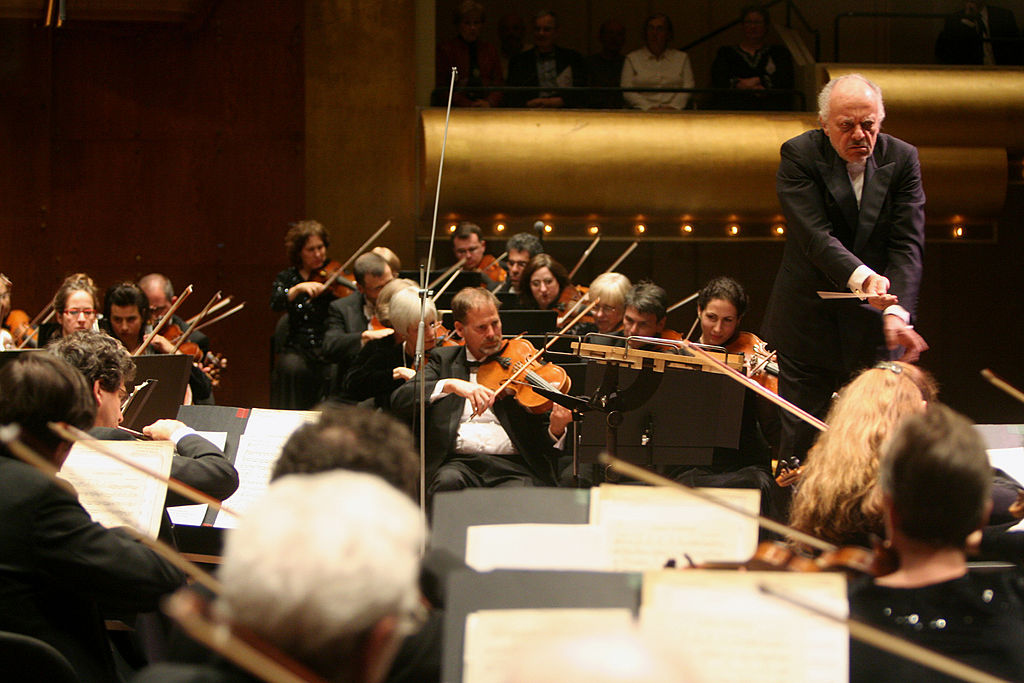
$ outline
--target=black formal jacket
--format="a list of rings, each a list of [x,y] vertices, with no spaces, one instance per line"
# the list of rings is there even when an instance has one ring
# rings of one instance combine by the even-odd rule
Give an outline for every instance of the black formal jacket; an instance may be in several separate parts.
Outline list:
[[[536,47],[512,56],[509,60],[507,86],[539,86],[539,81],[536,62],[538,52]],[[572,67],[572,87],[582,87],[587,85],[586,66],[583,56],[574,50],[555,46],[554,50],[557,74],[561,74],[565,69]],[[508,93],[506,98],[507,106],[514,107],[525,107],[526,102],[539,96],[539,92],[520,91]],[[582,106],[584,99],[583,94],[561,93],[566,107]]]
[[[180,587],[185,576],[151,550],[117,530],[108,530],[93,522],[76,498],[55,484],[46,475],[0,451],[0,629],[32,636],[51,644],[69,660],[83,683],[117,681],[101,611],[155,611],[160,597]]]
[[[982,38],[977,28],[977,17],[967,17],[963,9],[947,16],[943,28],[936,41],[935,54],[938,63],[954,65],[984,64],[984,50]],[[1024,50],[1013,12],[1009,9],[987,5],[989,38],[992,42],[993,56],[997,65],[1017,65],[1024,64]]]
[[[783,144],[776,189],[787,220],[787,241],[767,309],[763,337],[781,353],[819,367],[848,371],[873,362],[884,349],[880,312],[864,302],[823,300],[815,293],[820,290],[848,292],[847,280],[859,265],[865,264],[891,281],[890,293],[897,295],[900,303],[913,317],[921,281],[924,240],[924,196],[916,147],[885,134],[879,134],[872,156],[867,161],[861,204],[859,210],[844,160],[839,157],[820,128],[798,136]]]
[[[523,464],[530,470],[539,484],[553,486],[557,485],[556,462],[558,454],[548,432],[548,416],[529,413],[515,402],[514,397],[506,397],[495,402],[493,411],[518,451]],[[426,438],[427,478],[428,483],[440,465],[453,456],[457,434],[466,399],[455,394],[447,394],[427,406]],[[470,372],[466,360],[465,346],[434,348],[430,353],[425,371],[425,396],[428,401],[438,381],[450,378],[469,380]],[[391,398],[392,411],[411,425],[418,410],[418,385],[415,377],[394,391]]]
[[[332,302],[328,308],[327,326],[324,337],[323,354],[326,360],[347,366],[358,354],[361,348],[361,334],[367,329],[369,322],[362,311],[366,300],[361,293],[356,292]]]

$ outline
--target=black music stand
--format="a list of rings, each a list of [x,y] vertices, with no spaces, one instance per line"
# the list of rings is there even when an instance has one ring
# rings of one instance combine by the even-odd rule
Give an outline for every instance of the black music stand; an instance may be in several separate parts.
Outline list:
[[[699,466],[711,464],[714,448],[738,448],[745,390],[730,378],[719,373],[668,367],[661,373],[647,367],[641,370],[590,360],[587,369],[586,392],[598,412],[584,412],[579,449],[580,463],[594,463],[601,452],[608,451],[620,459],[642,466],[667,465],[686,465]]]
[[[136,396],[124,417],[124,425],[138,431],[159,419],[175,418],[184,399],[192,364],[192,357],[186,354],[155,354],[132,357],[136,367],[136,375],[131,389],[147,380],[157,380],[140,391],[140,395]]]

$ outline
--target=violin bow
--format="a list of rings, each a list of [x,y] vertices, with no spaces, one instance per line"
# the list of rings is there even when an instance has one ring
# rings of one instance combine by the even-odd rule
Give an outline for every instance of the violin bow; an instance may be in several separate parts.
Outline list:
[[[390,227],[392,221],[389,217],[379,229],[375,232],[351,255],[347,261],[331,274],[324,283],[324,287],[321,294],[325,291],[338,280],[344,280],[343,284],[354,290],[355,284],[342,277],[342,273],[385,231]]]
[[[595,300],[556,333],[551,338],[544,346],[522,363],[521,367],[508,377],[494,392],[495,396],[499,395],[514,381],[553,344],[570,329],[595,306],[600,302],[600,298],[596,298]]]
[[[678,301],[670,306],[666,310],[666,314],[670,313],[693,300],[699,297],[700,292],[698,291]],[[691,335],[692,333],[692,327],[691,329]]]
[[[989,383],[998,388],[1019,401],[1024,402],[1024,393],[997,375],[989,369],[985,367],[980,373]]]
[[[688,340],[684,340],[680,343],[695,355],[710,362],[725,374],[750,389],[787,411],[823,432],[828,430],[828,425],[823,421],[785,399],[772,392],[744,374],[730,367]]]
[[[151,538],[134,527],[118,505],[109,505],[110,509],[123,521],[123,528],[137,540],[145,545],[181,571],[211,591],[219,594],[222,590],[221,584],[216,579],[180,554],[177,550],[160,540]],[[54,483],[77,499],[79,494],[70,483],[58,476],[59,469],[50,461],[22,442],[17,434],[19,430],[17,426],[8,425],[0,429],[0,439],[15,456],[48,476]]]
[[[583,264],[591,254],[601,239],[601,235],[595,236],[595,238],[586,249],[568,275],[570,282]]]
[[[267,683],[328,683],[278,648],[248,630],[232,624],[215,620],[206,601],[188,588],[184,588],[172,594],[164,603],[163,611],[181,626],[186,633],[212,650]]]
[[[963,663],[948,656],[917,644],[855,619],[839,616],[794,596],[780,592],[765,584],[757,586],[761,592],[816,615],[837,623],[845,624],[848,628],[850,636],[869,645],[929,668],[970,683],[1007,683],[1006,680]]]
[[[457,270],[452,272],[450,276],[441,288],[433,295],[431,300],[436,303],[438,299],[444,292],[455,280],[459,276],[459,271]]]
[[[159,322],[145,338],[142,343],[131,355],[137,356],[142,354],[166,323],[184,302],[193,293],[193,285],[191,284],[186,287],[164,315]]]
[[[233,297],[233,295],[228,295],[220,300],[207,311],[207,315],[211,315],[230,304]],[[200,316],[198,314],[186,320],[186,324],[190,324],[198,320]]]
[[[604,272],[605,273],[613,272],[638,246],[638,241],[634,241]]]
[[[230,508],[225,507],[220,501],[172,477],[165,477],[161,474],[142,465],[137,462],[101,445],[102,441],[75,427],[54,422],[47,424],[56,435],[67,441],[81,441],[88,442],[93,449],[98,452],[167,485],[169,489],[196,503],[209,505],[219,512],[223,512],[236,518],[240,518],[239,513]]]
[[[440,283],[444,281],[459,270],[466,261],[466,257],[462,257],[455,263],[434,280],[427,284],[426,289],[431,290],[435,288]],[[425,272],[429,273],[429,269]]]
[[[176,353],[182,344],[187,340],[189,336],[194,330],[198,322],[204,318],[208,314],[211,307],[222,298],[221,292],[217,291],[196,317],[192,323],[186,328],[175,342],[173,346],[172,353]]]
[[[52,300],[29,322],[30,331],[16,348],[19,350],[24,348],[33,337],[38,335],[38,325],[44,324],[54,317],[55,312]]]
[[[215,317],[211,318],[196,325],[191,331],[196,332],[206,327],[222,320],[238,312],[244,308],[246,302],[242,302],[225,312]]]

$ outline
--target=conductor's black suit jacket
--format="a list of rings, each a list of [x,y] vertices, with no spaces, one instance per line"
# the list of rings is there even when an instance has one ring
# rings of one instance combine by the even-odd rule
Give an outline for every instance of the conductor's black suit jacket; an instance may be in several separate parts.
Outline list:
[[[776,278],[766,314],[764,336],[781,354],[818,367],[850,372],[885,355],[881,318],[883,313],[864,302],[823,300],[815,293],[820,290],[848,292],[847,280],[861,263],[890,279],[890,290],[913,318],[921,282],[924,235],[924,196],[916,147],[885,134],[879,134],[871,157],[867,161],[859,210],[845,162],[834,150],[823,130],[812,130],[783,143],[776,188],[788,225],[782,263]]]
[[[454,455],[457,434],[466,399],[455,394],[447,394],[430,404],[429,399],[438,381],[450,378],[469,380],[470,372],[464,346],[434,348],[430,354],[424,374],[427,404],[426,435],[426,475],[428,483],[440,465]],[[555,486],[557,482],[555,468],[557,452],[548,433],[548,421],[546,416],[529,413],[515,402],[512,396],[495,401],[493,411],[518,451],[518,456],[539,485]],[[414,378],[394,391],[391,401],[392,411],[411,423],[417,411],[418,386]]]

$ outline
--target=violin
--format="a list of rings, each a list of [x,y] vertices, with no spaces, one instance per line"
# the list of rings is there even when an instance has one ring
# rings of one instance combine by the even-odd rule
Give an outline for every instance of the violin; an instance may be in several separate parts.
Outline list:
[[[309,281],[323,283],[329,283],[326,288],[337,298],[342,298],[354,292],[354,290],[340,281],[343,279],[351,284],[354,280],[354,274],[348,271],[340,270],[343,266],[335,260],[328,260],[319,269],[312,272],[309,277]]]
[[[742,331],[737,334],[737,338],[725,347],[729,353],[743,354],[745,374],[773,393],[778,394],[778,365],[775,359],[775,352],[768,350],[766,342],[753,333]]]
[[[455,329],[449,330],[439,322],[435,322],[435,328],[436,346],[442,347],[447,346],[463,346],[466,342],[456,333]]]
[[[480,272],[494,283],[500,283],[505,281],[507,277],[507,272],[501,265],[500,261],[496,258],[486,253],[475,270]]]
[[[515,400],[529,412],[539,414],[551,410],[554,402],[534,392],[534,386],[563,393],[569,389],[571,382],[563,367],[537,359],[530,360],[539,354],[531,343],[521,338],[513,338],[508,341],[497,354],[478,367],[477,382],[495,392],[511,378],[518,376],[508,386],[515,390]]]
[[[4,324],[10,332],[16,348],[20,348],[24,346],[29,338],[37,331],[31,324],[27,313],[20,309],[14,309],[8,314]]]
[[[590,288],[583,286],[570,284],[561,291],[558,298],[552,306],[552,310],[559,312],[558,321],[559,325],[570,316],[576,312],[588,298],[587,295]],[[588,314],[581,318],[579,322],[588,323],[593,324],[595,322],[592,315]]]
[[[185,340],[177,347],[181,353],[191,356],[194,362],[198,364],[209,378],[214,387],[219,386],[222,370],[227,366],[227,361],[222,355],[211,352],[203,352],[197,343]],[[168,322],[162,329],[160,333],[172,344],[177,344],[184,332],[178,324],[173,322]]]

